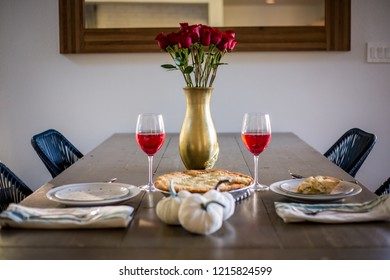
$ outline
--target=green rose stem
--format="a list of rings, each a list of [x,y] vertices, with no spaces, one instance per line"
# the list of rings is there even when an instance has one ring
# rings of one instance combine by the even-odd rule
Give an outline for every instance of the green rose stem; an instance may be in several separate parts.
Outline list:
[[[190,75],[190,73],[186,73],[186,67],[184,67],[181,56],[179,56],[179,60],[177,55],[176,57],[176,53],[179,54],[179,52],[177,52],[170,46],[166,49],[169,54],[177,66],[178,67],[173,66],[174,65],[167,64],[163,65],[163,67],[169,70],[173,70],[179,68],[179,69],[183,76],[186,83],[187,87],[192,87],[192,83]],[[187,49],[186,59],[185,59],[187,62],[186,63],[188,67],[188,50]]]
[[[189,67],[188,64],[189,58],[188,60],[189,53],[189,49],[182,49],[182,54],[185,54],[184,55],[184,60],[182,55],[181,56],[179,52],[177,52],[177,57],[181,58],[178,60],[177,58],[175,61],[176,63],[179,67],[185,78],[185,80],[187,84],[187,86],[191,87],[193,86],[192,83],[191,77],[190,75],[193,70],[193,66]]]
[[[201,70],[200,59],[198,53],[199,49],[197,45],[195,44],[194,44],[191,50],[191,55],[193,63],[194,74],[195,80],[195,86],[198,87],[199,85],[199,74]]]
[[[212,87],[212,85],[216,77],[217,72],[219,64],[220,65],[221,65],[220,62],[225,53],[226,52],[222,53],[220,52],[216,54],[216,62],[213,68],[213,71],[212,76],[210,81],[209,86]]]
[[[206,87],[207,87],[207,84],[213,62],[212,60],[214,55],[213,50],[214,50],[214,46],[212,45],[210,45],[207,55],[207,56],[203,71],[202,72],[200,80],[201,80],[201,86]]]
[[[202,69],[202,65],[204,61],[204,50],[202,46],[200,45],[198,56],[197,66],[198,70],[197,76],[198,82],[197,86],[199,87],[201,84],[201,74],[203,70]]]
[[[213,62],[213,50],[212,46],[211,49],[209,46],[209,49],[207,53],[206,60],[203,71],[202,76],[202,86],[204,87],[208,87],[208,81],[210,70],[211,65]]]

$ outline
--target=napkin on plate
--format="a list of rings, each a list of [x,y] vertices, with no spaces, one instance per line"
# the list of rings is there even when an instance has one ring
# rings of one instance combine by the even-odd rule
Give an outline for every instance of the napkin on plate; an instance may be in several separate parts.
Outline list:
[[[312,222],[329,223],[349,223],[358,222],[381,221],[390,221],[390,195],[384,195],[373,200],[362,203],[338,204],[312,204],[292,203],[274,202],[277,214],[287,223],[308,221]]]
[[[112,228],[127,227],[131,219],[131,215],[134,211],[134,207],[124,205],[116,206],[89,207],[69,208],[33,208],[15,204],[10,204],[7,209],[0,214],[0,226],[3,227],[9,226],[10,227],[26,228],[55,229],[88,228]]]

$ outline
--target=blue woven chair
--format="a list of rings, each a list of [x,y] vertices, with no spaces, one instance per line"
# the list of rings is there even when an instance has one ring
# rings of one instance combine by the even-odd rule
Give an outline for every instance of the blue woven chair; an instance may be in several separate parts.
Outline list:
[[[390,194],[390,177],[375,191],[375,195],[376,194],[379,196],[387,194]]]
[[[31,194],[32,194],[32,190],[7,167],[7,166],[0,162],[0,212],[6,209],[10,203],[18,203]]]
[[[53,129],[48,130],[33,136],[31,140],[31,144],[44,164],[51,174],[53,178],[58,175],[78,160],[83,157],[83,154],[68,140],[59,132]]]
[[[325,152],[324,156],[347,172],[354,177],[371,151],[375,144],[377,139],[376,135],[366,132],[358,128],[352,128],[343,135],[331,146],[327,152]]]

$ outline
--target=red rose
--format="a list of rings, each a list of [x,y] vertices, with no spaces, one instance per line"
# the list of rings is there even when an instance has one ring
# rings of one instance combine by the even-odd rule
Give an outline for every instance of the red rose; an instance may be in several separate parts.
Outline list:
[[[187,30],[190,34],[193,44],[194,43],[198,42],[200,37],[199,29],[199,25],[192,25],[187,28]]]
[[[160,48],[164,50],[169,46],[170,42],[167,36],[163,33],[159,34],[158,34],[155,39],[157,42]]]
[[[187,32],[183,33],[182,32],[179,36],[179,47],[182,48],[189,48],[191,46],[192,42],[191,35]]]
[[[233,40],[230,41],[227,49],[228,51],[232,51],[236,45],[237,43],[237,41],[233,39]]]
[[[218,43],[217,47],[221,52],[222,50],[222,52],[227,50],[228,44],[229,43],[222,38],[223,39],[219,42],[221,43]]]
[[[235,37],[235,32],[231,30],[227,30],[222,34],[222,38],[217,47],[220,51],[232,51],[237,43],[238,42],[234,39]]]
[[[215,45],[216,45],[221,41],[222,37],[222,32],[215,28],[211,28],[211,43]]]
[[[186,31],[189,25],[188,23],[180,23],[180,31]]]
[[[174,32],[170,33],[167,35],[168,41],[169,39],[169,43],[171,46],[174,45],[179,44],[180,38],[179,39],[179,34]]]
[[[199,41],[200,34],[199,33],[199,25],[195,24],[196,25],[191,25],[191,26],[187,23],[180,23],[180,34],[182,33],[186,33],[190,34],[191,39],[193,43],[195,43]]]
[[[200,43],[204,46],[209,46],[211,42],[211,32],[210,27],[202,25],[200,29]]]
[[[234,40],[235,36],[235,31],[231,30],[226,30],[225,33],[229,38],[233,38]]]

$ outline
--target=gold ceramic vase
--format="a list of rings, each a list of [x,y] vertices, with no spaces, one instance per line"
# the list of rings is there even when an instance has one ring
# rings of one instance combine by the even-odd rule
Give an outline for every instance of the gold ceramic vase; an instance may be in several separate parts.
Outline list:
[[[183,88],[186,98],[186,113],[180,133],[179,144],[179,150],[182,161],[187,169],[212,169],[217,160],[219,152],[219,147],[217,139],[217,135],[212,118],[210,110],[210,100],[213,88]]]

